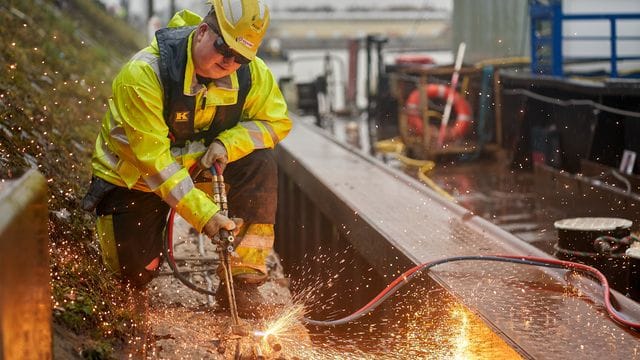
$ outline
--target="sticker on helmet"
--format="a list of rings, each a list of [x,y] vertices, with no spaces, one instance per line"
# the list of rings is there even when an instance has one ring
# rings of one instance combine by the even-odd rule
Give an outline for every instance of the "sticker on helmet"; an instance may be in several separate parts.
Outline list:
[[[237,37],[236,40],[237,42],[241,43],[247,47],[250,48],[254,47],[254,44],[246,39],[242,37]]]

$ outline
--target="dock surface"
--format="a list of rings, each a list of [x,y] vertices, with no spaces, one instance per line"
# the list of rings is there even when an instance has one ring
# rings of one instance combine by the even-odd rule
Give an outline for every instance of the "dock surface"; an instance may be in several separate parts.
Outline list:
[[[298,121],[291,134],[283,143],[278,153],[281,170],[294,179],[323,212],[336,224],[341,224],[342,231],[357,251],[366,258],[378,272],[388,275],[397,275],[411,264],[419,264],[451,256],[504,254],[552,258],[546,254],[431,190],[418,181],[355,149],[337,142],[321,131]],[[431,278],[482,319],[520,354],[527,358],[640,358],[640,335],[613,322],[604,309],[600,287],[594,281],[567,271],[521,265],[470,261],[443,265],[428,273]],[[615,292],[619,307],[633,322],[640,320],[640,305]]]

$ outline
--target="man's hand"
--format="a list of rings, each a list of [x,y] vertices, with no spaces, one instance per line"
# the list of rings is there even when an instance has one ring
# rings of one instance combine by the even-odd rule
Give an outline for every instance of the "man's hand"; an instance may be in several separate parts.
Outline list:
[[[235,232],[242,226],[243,220],[239,218],[235,218],[231,219],[224,215],[218,212],[207,222],[203,228],[202,232],[210,238],[212,238],[219,233],[220,229],[224,229]]]
[[[214,140],[209,146],[205,154],[201,157],[199,162],[201,167],[208,170],[213,166],[214,162],[216,162],[220,165],[221,171],[225,171],[224,170],[228,162],[227,150],[224,145],[218,140]]]

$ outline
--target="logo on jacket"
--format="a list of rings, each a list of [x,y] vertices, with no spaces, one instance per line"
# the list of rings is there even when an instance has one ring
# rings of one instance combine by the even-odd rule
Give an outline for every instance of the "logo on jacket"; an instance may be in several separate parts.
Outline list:
[[[175,120],[173,121],[179,122],[183,122],[188,121],[189,111],[185,111],[183,112],[176,112],[175,115]]]

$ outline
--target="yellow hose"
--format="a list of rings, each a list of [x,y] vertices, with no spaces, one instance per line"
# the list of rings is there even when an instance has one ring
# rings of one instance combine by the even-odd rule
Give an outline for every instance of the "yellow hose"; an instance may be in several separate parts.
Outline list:
[[[419,160],[410,158],[404,155],[405,145],[399,137],[395,137],[395,138],[383,140],[376,142],[374,146],[377,152],[394,155],[405,166],[417,167],[417,177],[435,191],[451,201],[455,202],[455,199],[426,175],[435,168],[435,162],[428,160]]]
[[[483,60],[478,62],[473,65],[477,68],[482,68],[489,65],[501,65],[506,66],[510,65],[529,64],[531,61],[529,57],[513,57],[509,58],[499,58]]]
[[[405,147],[402,141],[398,136],[394,138],[377,141],[374,145],[377,152],[385,153],[398,154],[403,153]]]

